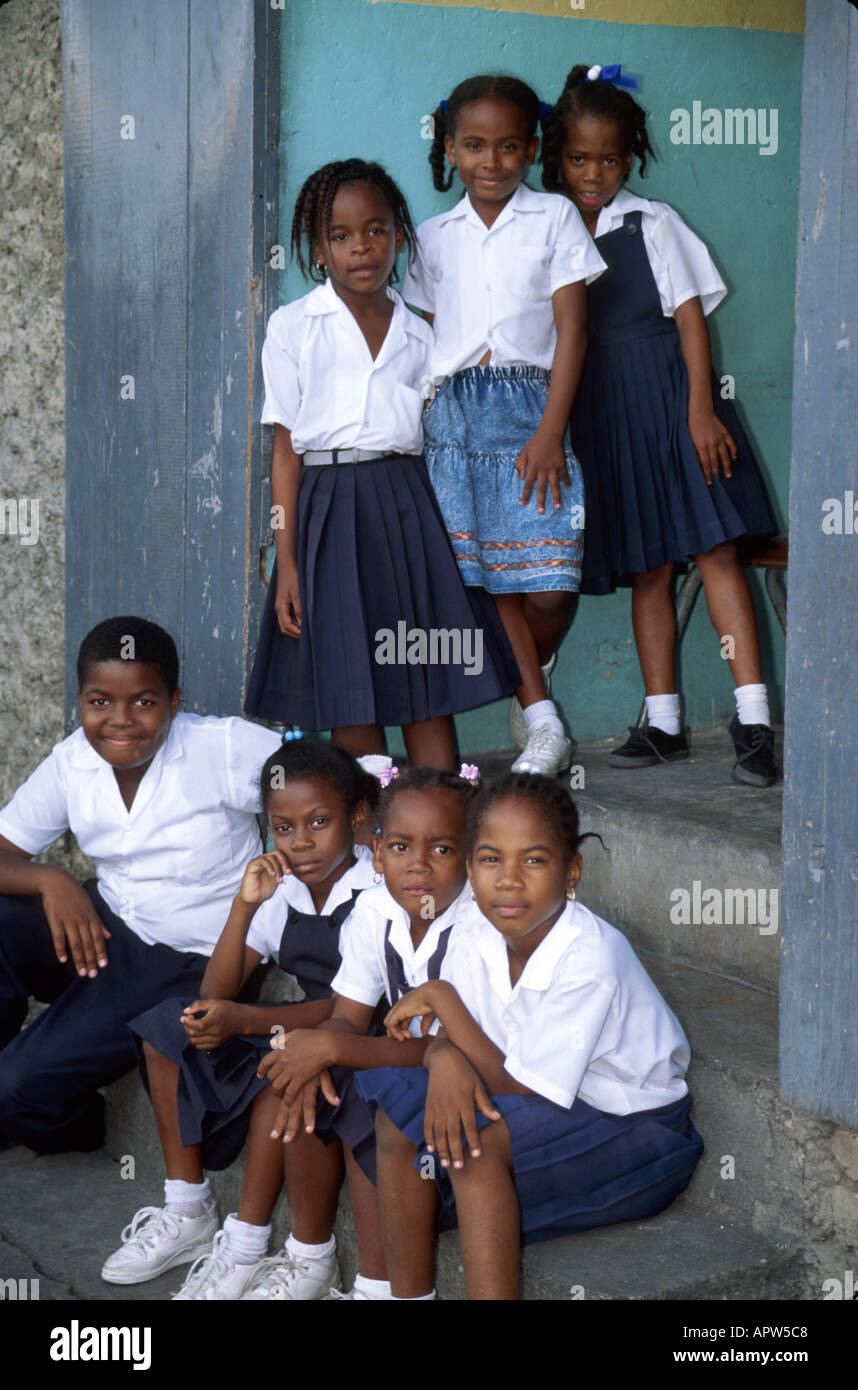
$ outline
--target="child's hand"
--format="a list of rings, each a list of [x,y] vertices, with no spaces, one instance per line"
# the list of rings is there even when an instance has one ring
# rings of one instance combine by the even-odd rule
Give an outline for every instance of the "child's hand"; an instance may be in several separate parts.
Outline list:
[[[77,881],[63,869],[51,867],[45,869],[41,891],[42,905],[50,930],[57,959],[65,964],[70,953],[78,975],[96,978],[99,969],[108,965],[105,942],[111,935],[98,916],[88,895]]]
[[[283,876],[291,875],[291,870],[284,854],[278,850],[272,850],[250,861],[244,872],[238,896],[243,903],[249,906],[257,906],[272,897]]]
[[[262,1059],[257,1073],[259,1077],[265,1077],[277,1094],[282,1096],[290,1107],[300,1090],[335,1062],[331,1045],[336,1036],[331,1031],[316,1029],[296,1029],[279,1037],[275,1047]]]
[[[333,1105],[339,1105],[339,1098],[334,1087],[329,1071],[325,1069],[296,1092],[294,1099],[290,1102],[282,1100],[271,1133],[271,1138],[276,1139],[282,1137],[283,1143],[288,1143],[295,1139],[301,1129],[306,1133],[313,1133],[315,1129],[318,1092],[320,1088],[326,1099]]]
[[[389,1010],[384,1021],[388,1036],[403,1042],[412,1036],[408,1024],[413,1018],[421,1017],[421,1035],[426,1036],[437,1017],[438,1000],[437,981],[430,981],[425,984],[408,992]]]
[[[495,1108],[478,1074],[461,1052],[448,1042],[434,1043],[426,1058],[429,1078],[424,1116],[424,1138],[429,1152],[437,1154],[442,1168],[452,1167],[459,1169],[463,1167],[462,1129],[472,1158],[482,1156],[476,1117],[477,1109],[493,1122],[503,1118]]]
[[[240,1006],[230,1000],[197,1000],[186,1009],[179,1018],[193,1046],[199,1051],[211,1051],[241,1032]],[[204,1011],[204,1016],[196,1019],[194,1015]]]
[[[301,608],[297,565],[293,560],[281,566],[278,558],[278,572],[275,602],[275,611],[282,634],[298,638],[301,632]]]
[[[730,433],[716,415],[713,408],[689,409],[688,423],[689,431],[706,484],[711,486],[712,480],[719,477],[719,464],[723,468],[726,479],[732,477],[732,463],[737,457],[737,447]]]
[[[571,486],[562,439],[541,437],[538,430],[521,451],[515,466],[519,478],[525,479],[520,501],[523,506],[529,502],[534,485],[537,489],[537,512],[544,515],[548,485],[550,485],[555,510],[559,510],[562,505],[561,483],[568,490]]]

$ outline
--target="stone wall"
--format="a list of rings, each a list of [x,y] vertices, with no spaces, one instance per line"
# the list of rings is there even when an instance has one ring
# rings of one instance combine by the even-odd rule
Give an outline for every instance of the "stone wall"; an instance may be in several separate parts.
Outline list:
[[[0,805],[63,734],[64,582],[64,400],[62,95],[60,0],[11,0],[0,9],[0,380]]]

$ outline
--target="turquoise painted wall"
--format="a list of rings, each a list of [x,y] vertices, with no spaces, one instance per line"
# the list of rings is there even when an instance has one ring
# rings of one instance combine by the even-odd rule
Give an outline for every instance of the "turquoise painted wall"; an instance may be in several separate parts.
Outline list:
[[[737,402],[766,474],[781,525],[786,523],[789,463],[802,36],[751,30],[632,25],[415,4],[368,3],[364,0],[286,0],[282,21],[281,242],[287,244],[295,197],[305,176],[327,160],[354,155],[383,162],[404,189],[416,223],[454,203],[458,191],[438,195],[431,186],[423,119],[458,81],[475,72],[495,70],[518,74],[552,102],[573,62],[620,63],[643,78],[640,99],[649,113],[651,135],[659,157],[644,180],[630,179],[630,188],[674,205],[710,247],[731,293],[709,321],[717,366],[735,377]],[[560,652],[553,690],[578,740],[618,735],[636,718],[643,691],[631,630],[628,594],[584,599]],[[685,718],[692,729],[725,723],[734,712],[730,676],[701,598],[682,646],[681,673]],[[778,153],[763,156],[756,146],[672,144],[670,112],[697,102],[706,107],[776,108],[778,115]],[[783,718],[783,637],[755,574],[754,583],[766,674],[772,686],[774,719]],[[460,744],[466,752],[509,746],[506,701],[459,717]],[[281,299],[286,303],[309,289],[292,267],[281,272]]]

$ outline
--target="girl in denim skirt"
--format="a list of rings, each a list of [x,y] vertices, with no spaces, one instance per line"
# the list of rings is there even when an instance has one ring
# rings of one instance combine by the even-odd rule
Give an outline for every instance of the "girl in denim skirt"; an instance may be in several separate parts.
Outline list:
[[[585,354],[585,284],[605,269],[576,209],[565,199],[531,190],[522,181],[537,152],[540,103],[532,88],[510,76],[475,76],[458,85],[434,113],[434,138],[429,158],[436,189],[449,189],[454,165],[466,191],[455,207],[418,227],[418,255],[406,277],[403,294],[435,327],[435,341],[429,358],[434,395],[424,417],[425,452],[430,475],[465,584],[482,587],[494,596],[522,676],[510,718],[513,735],[522,752],[513,769],[554,775],[571,760],[571,748],[548,690],[549,673],[580,582],[584,516],[582,474],[569,444],[567,425]]]

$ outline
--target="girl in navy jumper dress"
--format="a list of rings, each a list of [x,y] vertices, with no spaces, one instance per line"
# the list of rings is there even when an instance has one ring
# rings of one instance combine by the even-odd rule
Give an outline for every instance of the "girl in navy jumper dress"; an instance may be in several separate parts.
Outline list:
[[[572,438],[584,472],[587,519],[582,592],[609,593],[618,585],[631,585],[634,629],[647,698],[648,728],[630,730],[630,738],[608,759],[614,767],[635,768],[688,757],[688,744],[680,723],[675,674],[676,625],[671,586],[675,566],[695,560],[702,577],[710,617],[718,635],[734,639],[729,662],[736,685],[737,714],[729,729],[735,752],[733,779],[764,787],[775,781],[773,746],[752,596],[733,541],[742,536],[770,533],[776,528],[769,499],[749,442],[730,401],[723,400],[712,365],[705,319],[727,293],[706,248],[667,204],[644,200],[623,188],[635,157],[643,177],[651,150],[644,111],[624,87],[637,85],[617,68],[577,67],[571,73],[546,125],[543,146],[543,184],[550,190],[565,191],[579,210],[609,270],[588,289],[589,352],[571,417]]]
[[[472,907],[465,871],[465,830],[467,806],[475,794],[477,769],[464,765],[460,776],[429,768],[411,768],[390,783],[381,798],[374,861],[381,882],[363,894],[344,938],[342,965],[332,984],[337,998],[332,1019],[311,1031],[292,1031],[282,1051],[272,1054],[262,1068],[284,1099],[275,1127],[290,1144],[301,1130],[313,1130],[327,1143],[339,1138],[346,1153],[352,1209],[370,1212],[375,1224],[374,1246],[370,1239],[370,1215],[361,1223],[360,1272],[348,1297],[359,1301],[391,1298],[377,1217],[374,1121],[355,1084],[364,1069],[396,1062],[419,1069],[427,1045],[416,1026],[407,1046],[388,1039],[374,1022],[380,1002],[388,1008],[415,986],[437,978],[463,920]]]
[[[343,1172],[342,1151],[306,1140],[285,1153],[269,1136],[279,1100],[259,1072],[261,1061],[290,1028],[312,1027],[330,1016],[333,1006],[331,981],[340,965],[340,937],[357,901],[373,877],[370,851],[353,843],[368,789],[366,775],[349,754],[328,744],[307,740],[285,744],[273,753],[261,772],[262,797],[275,848],[250,862],[228,920],[210,961],[197,1000],[170,998],[131,1023],[141,1049],[141,1070],[152,1100],[166,1162],[165,1208],[143,1208],[124,1232],[122,1246],[106,1261],[101,1277],[118,1285],[144,1282],[176,1266],[196,1261],[177,1298],[181,1300],[237,1300],[265,1283],[270,1220],[285,1176],[293,1231],[278,1262],[289,1264],[290,1278],[281,1298],[318,1299],[339,1278],[332,1229]],[[275,958],[305,992],[301,1003],[249,1006],[235,1000],[250,973],[267,955]],[[205,1169],[223,1170],[237,1157],[249,1133],[247,1165],[238,1213],[228,1216],[221,1232]]]
[[[415,989],[390,1010],[385,1023],[393,1038],[405,1038],[418,1016],[424,1033],[439,1020],[442,1030],[427,1048],[421,1069],[387,1068],[358,1076],[359,1091],[377,1108],[378,1187],[383,1236],[393,1297],[401,1299],[433,1299],[434,1236],[438,1199],[457,1213],[468,1298],[498,1300],[519,1298],[519,1244],[656,1214],[687,1186],[703,1146],[689,1118],[691,1100],[684,1077],[690,1058],[685,1035],[623,936],[574,900],[581,869],[577,813],[568,793],[553,779],[512,774],[482,793],[471,808],[468,830],[468,872],[477,907],[448,952],[439,980]]]
[[[265,386],[264,423],[275,424],[272,487],[276,556],[246,700],[248,714],[309,729],[331,729],[333,741],[356,756],[384,753],[383,726],[402,726],[410,762],[455,768],[452,715],[508,693],[518,680],[515,661],[490,598],[462,583],[423,461],[421,416],[431,330],[389,286],[397,252],[414,249],[413,225],[401,191],[379,165],[353,159],[327,164],[307,179],[296,202],[291,243],[303,273],[322,282],[311,294],[276,311],[269,322],[262,358]]]

